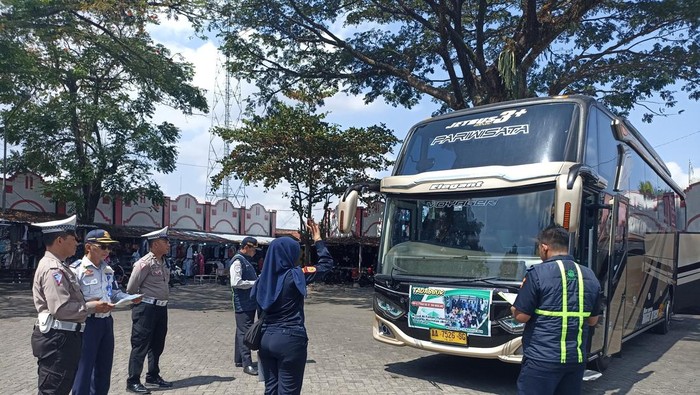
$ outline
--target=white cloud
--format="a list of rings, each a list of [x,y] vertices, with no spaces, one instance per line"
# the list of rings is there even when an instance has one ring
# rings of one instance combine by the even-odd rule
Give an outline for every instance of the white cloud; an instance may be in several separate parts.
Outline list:
[[[667,162],[666,165],[671,173],[672,179],[683,189],[687,188],[689,179],[687,169],[684,170],[682,166],[675,162]]]

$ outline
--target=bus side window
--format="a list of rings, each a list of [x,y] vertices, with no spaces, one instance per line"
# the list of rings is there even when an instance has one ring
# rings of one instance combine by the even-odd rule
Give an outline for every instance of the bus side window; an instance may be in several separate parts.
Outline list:
[[[597,113],[598,148],[598,158],[599,162],[598,173],[608,181],[608,190],[612,190],[614,183],[616,174],[617,160],[618,153],[617,148],[618,141],[614,138],[612,130],[612,124],[613,120],[604,113],[598,110]]]
[[[598,168],[599,161],[598,156],[598,142],[597,119],[598,110],[594,107],[591,107],[588,116],[587,122],[585,155],[584,162],[595,169],[599,171]]]

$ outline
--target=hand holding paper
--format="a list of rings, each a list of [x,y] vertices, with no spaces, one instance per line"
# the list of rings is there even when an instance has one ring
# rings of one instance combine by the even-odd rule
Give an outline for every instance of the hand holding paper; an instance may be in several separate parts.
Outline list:
[[[506,293],[499,291],[498,294],[500,296],[507,301],[512,305],[513,305],[517,297],[517,293]]]
[[[116,307],[119,307],[131,304],[135,302],[138,298],[140,302],[140,300],[142,296],[142,294],[137,294],[133,295],[130,295],[120,300],[116,303],[115,304]]]

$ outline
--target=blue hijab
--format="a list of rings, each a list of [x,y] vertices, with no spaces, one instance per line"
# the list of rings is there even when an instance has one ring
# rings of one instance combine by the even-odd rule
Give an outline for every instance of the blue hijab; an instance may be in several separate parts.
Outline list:
[[[296,265],[301,253],[300,244],[292,238],[287,237],[284,237],[273,240],[270,244],[263,265],[262,271],[251,292],[251,297],[255,297],[258,304],[263,310],[267,310],[277,299],[281,293],[286,275],[290,272],[297,288],[302,295],[306,297],[306,282],[301,268]]]

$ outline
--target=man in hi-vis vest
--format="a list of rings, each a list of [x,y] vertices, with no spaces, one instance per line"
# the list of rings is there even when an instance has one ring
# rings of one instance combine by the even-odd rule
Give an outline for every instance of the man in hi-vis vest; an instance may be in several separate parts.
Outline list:
[[[530,268],[527,273],[517,297],[511,309],[515,320],[526,324],[523,335],[523,358],[521,372],[517,382],[518,394],[580,394],[587,356],[588,327],[596,325],[601,308],[600,284],[593,271],[574,262],[573,258],[568,252],[569,234],[563,227],[554,225],[543,230],[538,237],[539,253],[543,262]]]

